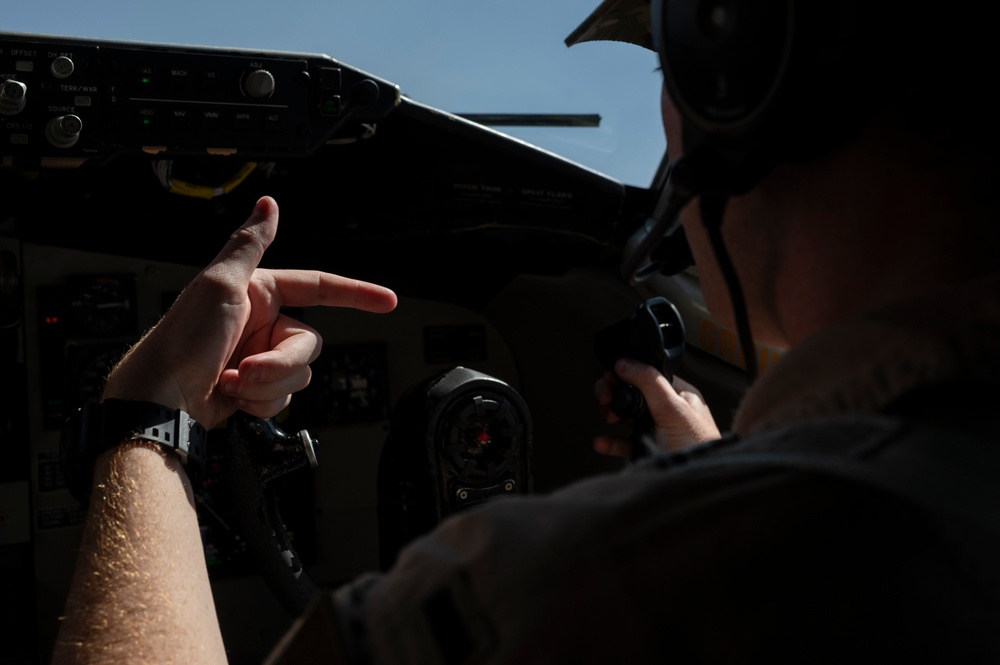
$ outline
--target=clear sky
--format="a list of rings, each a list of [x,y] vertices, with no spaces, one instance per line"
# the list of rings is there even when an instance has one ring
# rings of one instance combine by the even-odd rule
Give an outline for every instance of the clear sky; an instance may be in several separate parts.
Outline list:
[[[562,40],[596,7],[600,0],[265,0],[12,0],[4,3],[0,24],[1,30],[92,38],[322,53],[399,85],[404,94],[420,102],[454,113],[581,113],[601,115],[599,128],[497,128],[503,131],[632,185],[648,186],[665,148],[659,116],[660,76],[655,55],[634,45],[612,42],[591,42],[567,48]]]

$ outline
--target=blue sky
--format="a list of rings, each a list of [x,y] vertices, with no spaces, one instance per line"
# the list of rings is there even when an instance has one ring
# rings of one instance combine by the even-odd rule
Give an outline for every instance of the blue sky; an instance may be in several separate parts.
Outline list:
[[[630,184],[648,186],[665,148],[658,110],[660,81],[655,55],[636,46],[611,42],[591,42],[567,48],[562,39],[598,5],[598,0],[240,0],[74,0],[33,0],[5,3],[1,27],[6,31],[95,38],[322,53],[396,83],[412,99],[455,113],[597,113],[603,118],[599,128],[497,128]]]

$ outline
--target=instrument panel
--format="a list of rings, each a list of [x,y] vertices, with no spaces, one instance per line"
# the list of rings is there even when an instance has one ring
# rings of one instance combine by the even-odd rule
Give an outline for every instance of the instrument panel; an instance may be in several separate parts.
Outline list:
[[[380,566],[377,479],[394,407],[407,389],[458,365],[501,379],[524,396],[524,417],[514,418],[496,403],[501,430],[457,410],[452,460],[462,469],[498,463],[483,445],[510,441],[511,423],[533,420],[535,488],[544,491],[618,463],[595,457],[588,445],[597,416],[590,390],[601,369],[591,350],[592,333],[634,309],[635,293],[619,284],[615,251],[627,230],[644,217],[651,195],[489,128],[401,95],[397,85],[324,55],[106,41],[0,32],[0,245],[0,435],[8,456],[0,467],[0,595],[5,607],[26,608],[0,627],[5,653],[29,663],[47,660],[70,578],[84,515],[65,489],[58,466],[58,432],[69,411],[98,395],[105,376],[124,350],[158,319],[191,277],[210,260],[263,194],[275,196],[282,212],[278,235],[262,265],[320,269],[386,284],[401,296],[398,309],[386,317],[336,309],[294,312],[322,333],[325,344],[310,387],[298,394],[279,422],[293,430],[307,427],[317,442],[318,469],[296,477],[282,490],[283,514],[297,550],[318,584],[331,586]],[[223,432],[212,431],[209,444],[212,469],[197,494],[209,571],[232,663],[258,663],[291,620],[255,572],[233,523],[218,441]]]
[[[322,55],[240,51],[168,45],[149,45],[8,34],[0,44],[0,143],[6,164],[72,165],[84,159],[105,159],[124,152],[140,151],[153,155],[207,154],[234,155],[249,158],[310,155],[348,123],[371,121],[386,116],[400,101],[399,87]]]

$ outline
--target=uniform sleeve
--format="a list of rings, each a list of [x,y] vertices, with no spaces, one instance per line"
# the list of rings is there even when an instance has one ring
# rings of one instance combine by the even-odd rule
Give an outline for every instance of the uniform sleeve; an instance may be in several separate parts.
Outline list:
[[[664,485],[656,475],[621,474],[588,481],[548,497],[509,497],[454,516],[403,549],[394,567],[386,574],[367,576],[335,591],[329,600],[342,654],[351,662],[380,664],[535,663],[632,662],[678,656],[678,646],[657,607],[663,589],[650,586],[650,579],[663,583],[664,547],[670,545],[657,524],[676,521],[685,511],[664,510],[672,504],[662,496]]]
[[[515,664],[768,662],[783,663],[898,662],[895,656],[958,652],[965,641],[940,641],[940,634],[976,634],[967,616],[983,604],[972,597],[981,584],[948,578],[957,574],[927,533],[923,516],[869,490],[815,474],[759,470],[735,472],[709,468],[682,474],[626,473],[585,481],[549,496],[509,497],[460,513],[404,548],[389,573],[365,576],[327,596],[323,610],[327,630],[335,635],[332,662],[384,664]]]

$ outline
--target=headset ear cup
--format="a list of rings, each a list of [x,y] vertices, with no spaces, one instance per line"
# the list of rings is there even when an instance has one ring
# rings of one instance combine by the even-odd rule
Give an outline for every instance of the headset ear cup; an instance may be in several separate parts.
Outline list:
[[[868,107],[857,104],[858,95],[868,95],[880,81],[872,66],[874,52],[888,50],[871,36],[886,40],[885,30],[862,31],[862,18],[878,26],[884,23],[862,0],[653,0],[651,26],[668,93],[684,121],[685,153],[703,145],[734,154],[752,154],[755,162],[795,161],[812,158],[830,149],[854,130]]]
[[[788,69],[792,32],[792,0],[718,0],[714,1],[659,0],[655,7],[657,45],[668,91],[686,122],[713,141],[738,146],[754,136],[768,116]]]

